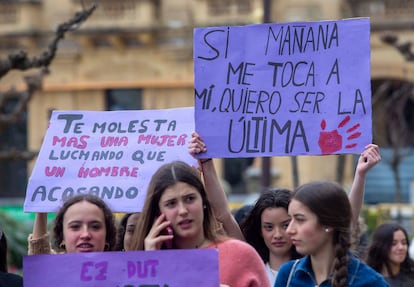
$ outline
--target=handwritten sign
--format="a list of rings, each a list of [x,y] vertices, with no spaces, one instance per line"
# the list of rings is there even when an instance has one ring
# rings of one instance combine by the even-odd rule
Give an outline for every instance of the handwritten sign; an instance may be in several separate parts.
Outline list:
[[[27,256],[23,257],[24,286],[31,287],[57,286],[64,287],[92,287],[96,286],[103,287],[172,287],[193,286],[204,287],[219,286],[218,259],[218,251],[214,249],[200,249],[196,250],[172,250],[150,251],[107,252],[62,254]]]
[[[178,109],[155,110],[94,112],[90,111],[54,111],[51,118],[40,152],[28,184],[24,207],[24,212],[52,212],[57,210],[68,197],[80,193],[91,193],[97,195],[107,202],[112,211],[127,212],[141,211],[145,199],[147,186],[152,175],[159,166],[174,160],[181,160],[196,166],[196,161],[188,152],[188,142],[194,129],[194,108],[180,108]]]
[[[370,71],[370,24],[367,18],[336,21],[280,23],[240,26],[197,28],[194,32],[195,111],[195,124],[197,132],[202,136],[208,148],[205,157],[245,157],[310,154],[314,155],[325,154],[360,153],[366,144],[371,143],[372,135]]]

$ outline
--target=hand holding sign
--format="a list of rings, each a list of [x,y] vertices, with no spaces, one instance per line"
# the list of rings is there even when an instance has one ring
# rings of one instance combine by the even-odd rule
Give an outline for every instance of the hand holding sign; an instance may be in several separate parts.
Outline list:
[[[194,114],[194,108],[181,108],[166,110],[119,111],[109,112],[71,111],[54,111],[37,160],[28,184],[24,208],[26,212],[38,211],[45,212],[55,212],[67,197],[80,193],[92,193],[105,200],[113,211],[128,212],[140,211],[145,197],[147,185],[152,174],[160,165],[179,159],[191,164],[197,162],[187,153],[187,143],[194,128],[193,118]]]

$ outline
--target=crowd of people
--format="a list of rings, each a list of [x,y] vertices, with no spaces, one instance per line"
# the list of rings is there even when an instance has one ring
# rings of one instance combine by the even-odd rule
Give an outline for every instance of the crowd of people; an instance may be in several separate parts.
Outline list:
[[[313,181],[302,185],[294,190],[275,188],[262,192],[254,205],[250,206],[238,220],[230,210],[226,195],[221,185],[215,169],[213,160],[201,157],[207,148],[199,135],[194,132],[188,147],[189,153],[198,159],[199,167],[193,167],[180,161],[163,164],[152,176],[143,208],[141,212],[126,214],[118,224],[112,212],[105,202],[96,196],[83,194],[69,198],[60,209],[53,223],[52,236],[48,235],[47,213],[37,213],[32,232],[28,239],[28,255],[64,253],[146,250],[214,248],[218,250],[220,286],[331,286],[335,287],[350,286],[384,286],[399,287],[414,286],[414,263],[409,256],[409,238],[405,229],[396,223],[386,223],[377,227],[369,241],[363,256],[358,252],[355,238],[361,235],[358,228],[364,193],[366,173],[381,160],[379,148],[373,144],[368,145],[358,160],[351,192],[347,193],[339,184],[329,181]],[[1,257],[0,286],[22,286],[21,277],[7,273],[6,259]],[[2,257],[7,249],[5,234],[0,230]]]

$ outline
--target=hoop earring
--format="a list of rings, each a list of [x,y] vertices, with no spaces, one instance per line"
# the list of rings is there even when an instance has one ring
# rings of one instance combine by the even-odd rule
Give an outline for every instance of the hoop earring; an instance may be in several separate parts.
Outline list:
[[[106,242],[105,245],[105,250],[109,250],[110,245],[108,245],[110,244]]]
[[[59,248],[66,250],[65,249],[65,244],[63,243],[62,242],[59,246]]]

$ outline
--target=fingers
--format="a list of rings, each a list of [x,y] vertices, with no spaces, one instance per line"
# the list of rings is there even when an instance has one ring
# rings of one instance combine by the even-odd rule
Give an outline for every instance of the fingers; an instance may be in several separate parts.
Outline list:
[[[380,151],[378,146],[374,144],[371,144],[367,145],[364,151],[361,155],[362,158],[364,158],[364,161],[369,163],[374,164],[378,163],[381,159]]]
[[[169,226],[170,226],[170,221],[167,221],[164,214],[162,214],[158,217],[157,217],[155,221],[144,241],[145,249],[146,250],[157,250],[161,249],[162,244],[168,240],[172,240],[174,236],[172,235],[165,235],[161,234],[163,230]]]
[[[362,152],[358,161],[357,171],[358,171],[363,174],[364,174],[374,166],[381,161],[381,156],[379,147],[375,144],[370,144],[366,146],[364,151]]]
[[[152,230],[153,232],[155,236],[160,235],[162,230],[163,230],[167,227],[170,226],[171,222],[167,220],[165,214],[161,213],[160,216],[158,216],[154,223],[152,229],[151,227],[150,234]]]
[[[195,132],[193,132],[192,135],[192,137],[189,142],[188,146],[188,150],[191,155],[194,156],[200,153],[208,151],[205,144],[199,135]]]

